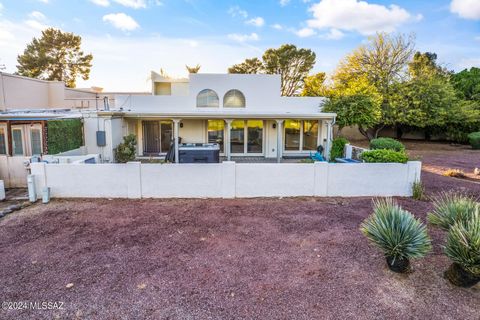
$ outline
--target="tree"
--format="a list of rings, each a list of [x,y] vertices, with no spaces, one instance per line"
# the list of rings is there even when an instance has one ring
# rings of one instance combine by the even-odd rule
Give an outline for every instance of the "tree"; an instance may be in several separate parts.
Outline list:
[[[316,56],[314,52],[308,49],[298,48],[294,45],[290,44],[285,44],[275,50],[273,48],[266,50],[262,57],[262,62],[257,58],[248,59],[244,62],[233,66],[228,69],[229,73],[254,73],[277,74],[281,75],[281,94],[284,96],[292,96],[297,93],[302,88],[303,80],[309,73],[315,63]]]
[[[422,78],[430,78],[440,76],[447,76],[449,73],[449,71],[437,64],[437,54],[429,52],[422,53],[417,51],[414,55],[412,60],[408,64],[408,69],[410,77],[415,79]]]
[[[198,73],[201,67],[198,63],[197,65],[192,67],[193,66],[190,66],[186,65],[186,70],[187,68],[188,73],[194,73],[194,74]]]
[[[326,75],[324,72],[320,72],[313,75],[307,76],[304,80],[304,84],[303,89],[301,95],[304,96],[308,96],[313,97],[318,96],[323,97],[328,96],[328,89],[325,84],[326,79]]]
[[[228,67],[228,71],[229,73],[238,74],[255,74],[262,73],[263,71],[263,65],[262,61],[257,58],[253,58],[251,59],[247,59],[243,62],[239,64],[236,64],[229,68]]]
[[[88,81],[93,56],[90,54],[85,54],[81,49],[81,37],[77,35],[52,28],[42,31],[42,35],[39,39],[34,38],[21,55],[17,56],[17,74],[38,79],[64,81],[67,87],[75,87],[77,76]]]
[[[333,86],[336,92],[351,88],[359,79],[364,78],[360,81],[370,84],[364,88],[375,88],[375,94],[379,94],[381,98],[381,121],[374,127],[369,130],[368,136],[376,138],[381,129],[386,125],[395,125],[397,121],[395,118],[396,113],[389,101],[393,86],[398,83],[406,79],[408,75],[407,69],[407,65],[411,58],[414,51],[414,38],[412,35],[408,37],[401,35],[391,35],[384,33],[378,33],[374,36],[369,38],[368,43],[359,47],[341,61],[333,76]]]
[[[463,99],[480,101],[480,68],[472,67],[470,70],[466,69],[458,73],[452,75],[451,80],[454,87],[457,91],[459,96]]]

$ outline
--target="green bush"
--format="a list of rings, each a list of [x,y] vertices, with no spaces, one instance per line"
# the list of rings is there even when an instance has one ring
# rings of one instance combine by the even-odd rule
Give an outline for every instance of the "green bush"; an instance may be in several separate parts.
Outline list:
[[[406,260],[423,257],[431,250],[431,241],[426,231],[426,227],[409,212],[403,209],[390,198],[381,200],[374,201],[374,210],[373,214],[363,221],[360,228],[361,232],[375,245],[381,249],[388,261],[391,261],[393,265],[398,260]]]
[[[374,150],[381,149],[385,149],[397,151],[403,151],[405,150],[405,146],[400,142],[399,141],[392,138],[379,138],[375,139],[370,140],[370,149]]]
[[[405,163],[408,161],[408,157],[405,152],[401,151],[396,151],[384,149],[380,149],[376,150],[372,150],[361,152],[360,158],[364,161],[368,163]]]
[[[135,134],[131,134],[129,135],[124,137],[123,139],[123,143],[119,144],[114,150],[115,154],[115,158],[116,162],[120,163],[124,163],[135,160],[136,154],[136,147],[137,143]]]
[[[468,138],[469,142],[473,149],[480,149],[480,132],[473,132],[468,135]]]
[[[349,143],[349,141],[345,138],[341,137],[337,137],[332,141],[332,145],[330,153],[330,161],[334,161],[336,157],[337,158],[343,158],[345,145]]]
[[[424,198],[425,188],[422,182],[420,181],[414,181],[412,185],[412,195],[413,199],[417,200],[421,200]]]
[[[432,212],[428,213],[427,219],[431,224],[439,227],[445,230],[449,230],[456,222],[469,221],[476,210],[477,212],[480,205],[468,196],[456,193],[443,193],[433,198],[433,202],[434,208]]]
[[[445,247],[445,254],[455,263],[459,265],[474,276],[480,279],[480,211],[477,209],[476,211],[468,221],[459,221],[452,226],[447,237],[447,243]]]
[[[59,120],[49,120],[47,123],[47,154],[56,154],[79,148],[83,145],[83,125],[81,119],[63,119]]]

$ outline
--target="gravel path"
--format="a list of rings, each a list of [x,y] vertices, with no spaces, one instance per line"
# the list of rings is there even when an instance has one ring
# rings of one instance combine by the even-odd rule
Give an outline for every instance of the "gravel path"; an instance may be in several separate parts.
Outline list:
[[[46,205],[37,205],[12,214],[0,220],[0,301],[63,302],[62,310],[0,310],[0,319],[473,319],[478,320],[480,313],[480,288],[464,289],[453,287],[441,276],[450,264],[442,253],[443,231],[429,229],[434,242],[434,251],[426,258],[413,263],[414,273],[400,276],[389,271],[381,254],[368,244],[358,230],[360,222],[371,212],[371,198],[296,198],[291,199],[181,200],[58,200]],[[429,194],[447,189],[456,189],[480,194],[480,184],[425,172],[423,178]],[[397,199],[404,207],[423,219],[432,206],[429,202],[409,199]]]

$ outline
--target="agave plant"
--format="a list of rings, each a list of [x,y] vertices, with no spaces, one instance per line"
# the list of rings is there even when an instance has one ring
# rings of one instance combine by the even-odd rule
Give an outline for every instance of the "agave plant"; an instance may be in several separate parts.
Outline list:
[[[450,228],[447,238],[447,243],[445,249],[445,253],[453,262],[449,269],[445,275],[453,284],[466,287],[472,286],[480,281],[480,209],[477,209],[472,215],[469,221],[459,221]]]
[[[448,231],[457,221],[469,221],[474,212],[479,209],[479,203],[472,198],[468,196],[456,193],[443,193],[434,198],[433,202],[434,206],[434,210],[427,215],[427,220],[433,225],[439,226],[441,228]]]
[[[409,268],[409,260],[425,256],[431,249],[431,241],[426,231],[426,227],[409,212],[403,209],[391,199],[389,198],[384,200],[378,200],[374,201],[374,211],[361,225],[360,230],[369,240],[383,251],[390,269],[396,272],[406,272]]]

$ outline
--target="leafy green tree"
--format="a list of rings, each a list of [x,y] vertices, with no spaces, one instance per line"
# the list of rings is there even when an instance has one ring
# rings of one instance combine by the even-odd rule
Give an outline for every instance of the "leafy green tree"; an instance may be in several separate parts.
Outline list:
[[[243,62],[239,64],[236,64],[229,68],[228,67],[228,71],[229,73],[238,74],[255,74],[262,73],[263,71],[263,64],[261,60],[255,57],[256,58],[247,59]]]
[[[320,72],[313,75],[307,76],[304,80],[304,85],[302,91],[301,96],[319,97],[324,97],[329,95],[327,86],[325,84],[326,79],[326,75],[324,72]]]
[[[480,68],[472,67],[470,70],[466,69],[458,73],[452,75],[451,80],[454,87],[457,91],[462,99],[480,101]]]
[[[233,66],[228,69],[229,73],[254,73],[277,74],[281,74],[281,92],[283,96],[292,96],[298,93],[302,87],[304,78],[308,76],[315,63],[316,55],[312,50],[308,49],[298,48],[294,45],[290,44],[285,44],[277,48],[273,48],[266,50],[262,57],[262,62],[257,58],[248,59],[244,62]]]
[[[428,78],[440,76],[445,76],[449,75],[449,71],[437,64],[437,54],[429,52],[422,53],[417,51],[414,55],[412,60],[408,64],[408,69],[410,77],[414,79],[423,78]]]
[[[77,35],[52,28],[42,31],[42,35],[39,39],[33,38],[32,42],[28,45],[23,54],[18,56],[17,74],[38,79],[64,81],[67,87],[75,87],[77,77],[82,77],[85,81],[89,78],[91,63],[93,56],[90,54],[85,54],[81,49],[81,37]]]
[[[468,133],[480,131],[480,105],[477,101],[461,100],[459,102],[451,106],[448,111],[447,120],[445,126],[438,129],[445,133],[448,139],[454,141],[464,143],[468,142]]]

